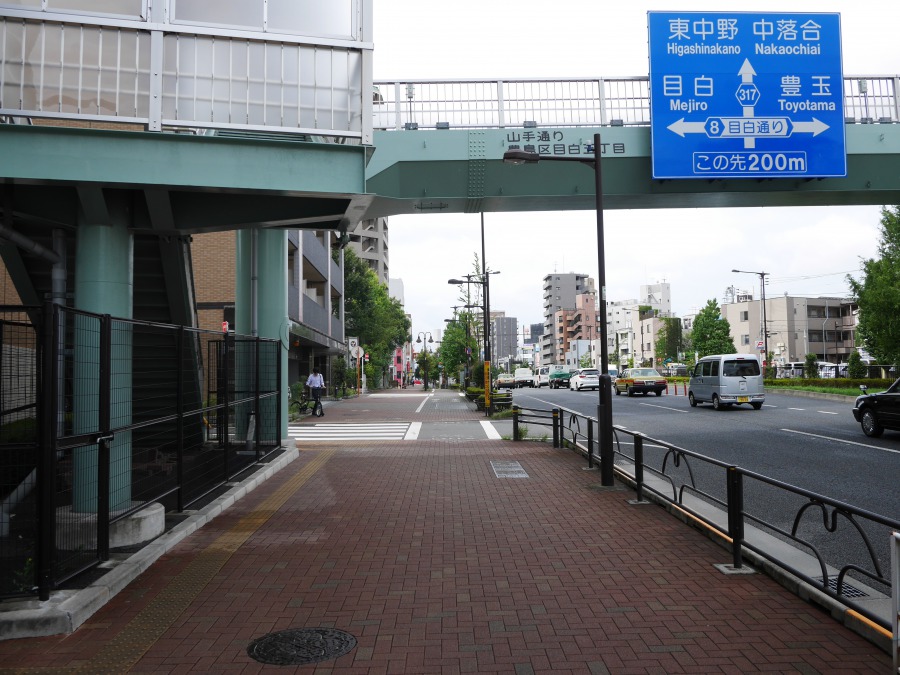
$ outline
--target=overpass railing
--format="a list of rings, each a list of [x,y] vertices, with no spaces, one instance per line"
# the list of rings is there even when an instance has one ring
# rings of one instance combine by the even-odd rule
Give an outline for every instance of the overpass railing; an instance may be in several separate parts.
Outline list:
[[[639,76],[614,78],[458,80],[400,80],[376,81],[373,97],[373,128],[383,130],[469,128],[543,127],[650,126],[649,77]],[[863,75],[843,78],[845,120],[849,123],[900,123],[900,75],[886,76]]]
[[[890,577],[897,574],[897,562],[891,563],[894,532],[900,532],[900,522],[775,479],[638,433],[614,426],[614,467],[617,477],[635,488],[637,504],[646,497],[668,506],[716,536],[730,548],[733,568],[740,568],[746,556],[757,566],[784,569],[821,593],[880,627],[885,635],[893,629],[889,613],[892,594],[900,591]],[[567,447],[585,456],[589,468],[600,464],[599,436],[595,431],[597,420],[568,409],[536,410],[514,406],[514,431],[521,420],[535,426],[552,426],[553,447]]]

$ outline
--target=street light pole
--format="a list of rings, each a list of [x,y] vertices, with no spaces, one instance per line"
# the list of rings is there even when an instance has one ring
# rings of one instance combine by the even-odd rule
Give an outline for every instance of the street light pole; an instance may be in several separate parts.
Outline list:
[[[484,374],[485,406],[487,415],[492,415],[490,368],[491,364],[491,353],[489,319],[490,312],[489,305],[489,281],[490,275],[500,273],[497,271],[487,271],[482,262],[482,280],[474,279],[477,275],[465,275],[465,280],[457,279],[450,279],[447,283],[456,285],[477,283],[484,287],[484,302],[481,306],[483,310],[484,334]],[[477,307],[477,305],[466,305],[465,308]]]
[[[480,212],[480,217],[481,231],[482,257],[481,261],[484,285],[484,304],[485,338],[484,371],[485,393],[485,405],[488,416],[492,415],[493,410],[491,392],[491,338],[490,315],[489,284],[489,274],[487,270],[486,259],[484,221],[484,213]]]
[[[594,171],[598,269],[598,283],[600,296],[597,309],[601,314],[600,331],[600,367],[597,414],[598,424],[598,442],[600,454],[601,484],[605,486],[614,486],[614,465],[613,430],[611,400],[611,382],[609,367],[605,256],[604,213],[601,162],[601,134],[595,133],[593,137],[593,162],[578,157],[568,156],[545,155],[515,150],[504,153],[504,161],[513,164],[535,163],[541,161],[575,161],[592,166]]]
[[[732,273],[742,273],[755,274],[760,277],[760,299],[762,311],[762,330],[764,346],[764,356],[763,360],[764,374],[769,354],[768,347],[768,331],[766,313],[765,286],[765,277],[770,274],[766,272],[756,272],[733,269]]]
[[[434,342],[430,332],[419,332],[416,342],[417,344],[421,343],[424,347],[425,360],[424,377],[424,388],[427,392],[428,386],[428,344]],[[427,335],[428,340],[423,342],[423,338]]]

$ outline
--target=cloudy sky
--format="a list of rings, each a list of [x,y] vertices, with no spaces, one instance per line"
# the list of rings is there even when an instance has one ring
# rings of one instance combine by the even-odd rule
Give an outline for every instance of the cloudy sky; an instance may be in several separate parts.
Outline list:
[[[646,11],[753,11],[840,12],[844,75],[899,75],[900,67],[896,30],[900,22],[900,7],[897,3],[798,0],[791,6],[765,0],[750,2],[602,2],[598,0],[560,0],[552,4],[535,0],[457,0],[448,4],[422,0],[374,0],[374,80],[414,79],[647,76],[648,68]],[[605,211],[607,297],[610,301],[637,298],[640,285],[665,281],[671,284],[674,311],[679,315],[693,313],[711,299],[721,300],[729,286],[750,290],[758,297],[758,276],[732,273],[733,268],[770,272],[766,295],[846,295],[846,275],[858,272],[860,259],[876,255],[880,206],[859,207],[647,210]],[[542,277],[555,271],[597,274],[595,212],[485,213],[486,258],[489,269],[501,271],[491,281],[491,307],[518,318],[520,325],[542,322]],[[413,332],[440,330],[458,302],[458,288],[447,284],[448,279],[472,272],[473,255],[481,251],[480,219],[478,213],[390,217],[390,274],[404,281],[407,311],[413,316]]]

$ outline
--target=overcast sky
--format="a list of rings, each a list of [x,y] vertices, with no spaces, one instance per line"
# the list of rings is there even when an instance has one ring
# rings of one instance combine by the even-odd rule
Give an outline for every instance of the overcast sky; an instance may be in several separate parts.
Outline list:
[[[404,0],[374,0],[374,74],[375,80],[413,79],[648,76],[646,11],[784,11],[841,13],[843,75],[900,75],[897,27],[900,23],[900,4],[860,0],[849,2],[799,0],[792,5],[764,0],[749,2],[602,2],[598,0],[560,0],[554,3],[534,0],[455,0],[451,3]],[[732,268],[770,272],[766,295],[847,295],[846,274],[858,272],[860,259],[876,255],[880,206],[859,207],[647,210],[609,210],[605,212],[607,300],[636,299],[641,284],[670,282],[674,312],[680,316],[698,311],[710,298],[721,301],[728,286],[751,290],[758,298],[759,286],[757,276],[731,273]],[[489,269],[501,271],[491,281],[491,308],[518,318],[520,326],[542,322],[542,278],[556,271],[597,275],[595,212],[485,213],[486,258]],[[480,219],[477,213],[390,217],[390,276],[404,280],[406,310],[412,315],[413,332],[440,330],[457,302],[458,288],[447,284],[447,279],[472,272],[473,255],[481,252]]]

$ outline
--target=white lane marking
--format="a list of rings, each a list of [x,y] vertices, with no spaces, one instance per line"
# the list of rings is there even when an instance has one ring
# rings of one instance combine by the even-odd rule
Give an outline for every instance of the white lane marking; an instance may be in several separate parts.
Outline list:
[[[415,412],[417,413],[421,412],[421,411],[431,395],[429,394],[422,402]]]
[[[369,394],[369,398],[385,398],[408,397],[416,397],[429,396],[432,394],[422,393],[402,393],[380,394],[374,393],[376,394]]]
[[[900,450],[896,450],[863,443],[845,440],[818,434],[788,429],[781,429],[781,431],[808,436],[841,443],[859,446],[883,451],[896,454],[900,454]]]
[[[502,438],[500,434],[496,429],[491,422],[487,421],[482,421],[480,422],[488,439],[493,440],[498,440]]]
[[[690,411],[679,408],[674,408],[667,406],[658,405],[646,403],[641,402],[640,405],[657,408],[668,410],[676,412],[686,413]]]
[[[362,429],[370,429],[373,427],[378,427],[400,429],[405,429],[410,422],[346,422],[333,422],[329,424],[326,422],[320,422],[317,424],[295,425],[289,429],[328,429],[329,427],[335,429],[351,429],[355,427]]]
[[[792,408],[788,408],[788,410],[799,411],[804,411],[805,409],[800,408],[796,408],[790,407]]]
[[[288,431],[289,437],[303,441],[334,440],[403,440],[409,427],[409,423],[380,423],[364,424],[366,423],[300,425],[289,427]]]
[[[828,411],[823,411],[819,410],[818,413],[823,414],[828,414],[835,415],[839,414],[838,412]]]
[[[422,422],[412,422],[410,426],[405,436],[404,435],[404,440],[417,440],[422,427]]]

